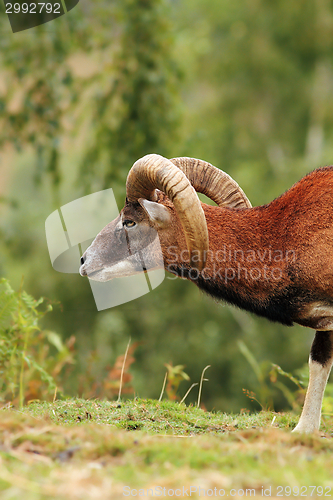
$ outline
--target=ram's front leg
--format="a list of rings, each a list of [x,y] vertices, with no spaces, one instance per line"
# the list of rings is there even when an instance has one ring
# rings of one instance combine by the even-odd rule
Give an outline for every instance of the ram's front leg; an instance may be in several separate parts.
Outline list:
[[[309,385],[307,391],[303,409],[299,422],[293,432],[301,432],[310,433],[319,430],[322,404],[323,397],[328,378],[333,364],[333,331],[317,331],[311,348],[309,360]]]

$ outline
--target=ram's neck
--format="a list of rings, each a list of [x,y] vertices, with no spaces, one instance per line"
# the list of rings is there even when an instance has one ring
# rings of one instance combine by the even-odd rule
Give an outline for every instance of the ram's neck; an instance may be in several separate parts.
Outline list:
[[[286,247],[285,241],[271,225],[271,218],[266,213],[267,209],[263,207],[247,210],[230,210],[204,205],[205,212],[209,233],[209,247],[205,268],[200,274],[194,269],[189,268],[188,261],[188,254],[180,247],[177,254],[174,248],[173,260],[169,259],[167,269],[181,277],[194,282],[198,287],[216,298],[225,300],[240,307],[275,320],[275,312],[270,310],[270,301],[281,295],[289,283],[288,268],[296,259],[295,249]],[[283,314],[278,310],[279,321],[289,324],[287,317],[283,320]],[[274,304],[272,309],[281,309]]]

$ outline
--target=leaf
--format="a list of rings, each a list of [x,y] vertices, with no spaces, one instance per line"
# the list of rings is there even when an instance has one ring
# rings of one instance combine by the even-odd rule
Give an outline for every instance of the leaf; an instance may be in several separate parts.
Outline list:
[[[23,302],[27,305],[29,309],[33,309],[35,310],[44,300],[44,298],[42,297],[37,300],[36,300],[30,295],[24,291],[22,291],[21,295]]]
[[[45,369],[40,365],[32,358],[29,355],[29,359],[25,358],[26,361],[31,365],[40,373],[41,377],[42,380],[48,384],[50,390],[55,389],[56,385],[56,383],[54,379],[51,375],[47,373]]]
[[[48,341],[60,352],[64,351],[66,348],[63,343],[61,338],[60,335],[55,332],[51,331],[48,331],[46,332]]]

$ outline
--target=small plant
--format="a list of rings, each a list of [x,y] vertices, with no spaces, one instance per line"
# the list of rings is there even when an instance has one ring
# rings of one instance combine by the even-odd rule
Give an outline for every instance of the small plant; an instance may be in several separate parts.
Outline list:
[[[272,364],[272,368],[269,375],[270,377],[270,381],[275,384],[275,386],[279,388],[284,395],[290,405],[294,410],[298,410],[304,400],[305,395],[306,391],[302,385],[301,381],[291,374],[284,371],[280,366],[276,364]],[[292,382],[298,387],[297,391],[293,393],[285,384],[278,380],[278,374],[288,379]]]
[[[261,407],[262,410],[266,410],[265,409],[262,404],[256,397],[256,393],[252,392],[254,391],[250,391],[247,389],[243,388],[242,390],[245,395],[252,401],[256,401]],[[244,412],[244,409],[241,410]]]
[[[17,292],[13,290],[6,279],[0,279],[0,400],[21,406],[25,403],[35,399],[53,399],[56,393],[62,393],[62,388],[59,382],[61,373],[65,367],[69,369],[74,362],[73,357],[75,338],[71,337],[64,345],[58,333],[41,329],[40,322],[44,315],[52,310],[52,304],[47,304],[43,311],[41,307],[44,302],[43,298],[36,300],[21,289]],[[50,356],[50,348],[54,351]]]
[[[278,365],[265,361],[259,364],[253,354],[245,344],[244,342],[238,340],[238,346],[241,352],[247,360],[255,373],[259,386],[258,395],[254,392],[247,389],[243,389],[244,394],[252,401],[256,402],[261,406],[262,410],[273,410],[273,401],[270,395],[272,391],[269,384],[274,384],[275,387],[281,391],[292,409],[298,411],[303,403],[306,391],[300,378],[305,378],[303,374],[298,378],[291,374],[286,372]],[[279,375],[290,381],[298,387],[294,392],[284,383],[278,378]],[[307,366],[305,371],[308,371]]]
[[[166,390],[169,400],[175,401],[180,399],[177,393],[180,383],[184,380],[189,381],[190,377],[183,370],[185,365],[178,365],[174,366],[170,363],[166,363],[165,365],[167,369],[167,381]]]
[[[259,394],[257,398],[254,392],[243,389],[243,391],[252,401],[256,401],[261,407],[264,411],[265,410],[273,409],[273,401],[271,397],[271,391],[266,381],[266,380],[271,363],[266,363],[266,362],[259,364],[255,358],[253,354],[243,341],[238,340],[238,346],[240,351],[246,359],[250,365],[257,378],[259,386]]]
[[[203,370],[201,376],[199,388],[198,399],[197,403],[197,407],[200,408],[201,398],[202,390],[202,386],[204,381],[208,381],[208,379],[205,379],[204,376],[205,373],[208,368],[210,368],[211,365],[207,365]]]

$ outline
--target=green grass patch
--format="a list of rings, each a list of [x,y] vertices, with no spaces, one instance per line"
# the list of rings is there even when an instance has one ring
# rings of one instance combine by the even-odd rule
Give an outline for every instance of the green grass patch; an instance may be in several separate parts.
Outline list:
[[[333,441],[328,431],[309,436],[290,434],[298,418],[291,413],[279,414],[268,412],[235,415],[209,412],[193,407],[167,401],[136,400],[117,403],[105,401],[72,399],[53,403],[32,403],[21,411],[6,409],[1,410],[0,489],[5,498],[17,499],[24,495],[25,500],[51,498],[57,499],[124,498],[122,494],[137,491],[137,496],[147,496],[147,488],[154,493],[178,489],[183,495],[183,487],[194,499],[199,497],[197,488],[225,491],[225,496],[239,496],[230,494],[231,490],[253,489],[252,496],[262,496],[262,488],[272,488],[270,496],[276,496],[278,486],[295,488],[321,486],[333,496]],[[327,417],[322,427],[327,430],[333,428],[333,419]]]

